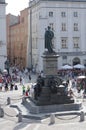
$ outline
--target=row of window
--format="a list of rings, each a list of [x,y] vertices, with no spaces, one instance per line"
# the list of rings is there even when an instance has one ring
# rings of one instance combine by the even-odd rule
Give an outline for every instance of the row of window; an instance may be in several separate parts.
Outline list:
[[[61,17],[66,17],[67,16],[66,12],[61,12]],[[76,17],[78,17],[78,12],[73,12],[73,16]],[[53,12],[49,12],[49,17],[53,17],[54,13]]]
[[[61,31],[67,31],[67,24],[66,23],[62,23],[61,26]],[[74,31],[78,31],[79,29],[79,27],[78,23],[74,23],[73,25],[73,29]],[[55,24],[51,23],[49,24],[52,30],[54,30],[54,25]]]
[[[67,31],[67,27],[66,23],[62,23],[61,28],[62,31]],[[78,31],[79,30],[78,23],[74,23],[73,25],[73,29],[74,31]]]
[[[68,38],[66,37],[62,37],[61,40],[61,44],[62,48],[67,48],[68,46]],[[81,38],[77,37],[74,37],[73,40],[73,47],[75,48],[79,48],[79,39]]]
[[[68,48],[66,43],[61,45],[62,49]],[[79,48],[79,44],[77,42],[75,45],[75,42],[73,47],[75,48]]]

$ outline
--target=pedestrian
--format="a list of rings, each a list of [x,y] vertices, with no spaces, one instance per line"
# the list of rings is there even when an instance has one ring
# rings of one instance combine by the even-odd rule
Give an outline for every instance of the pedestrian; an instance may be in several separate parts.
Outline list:
[[[14,90],[13,89],[14,84],[12,83],[11,82],[10,89],[10,90]]]
[[[28,93],[30,90],[30,86],[28,84],[27,89]]]
[[[25,93],[25,86],[23,84],[22,88],[23,96]]]
[[[0,83],[0,91],[2,91],[2,83]]]
[[[19,90],[18,89],[17,85],[13,86],[15,87],[15,90]]]
[[[28,96],[28,91],[26,91],[25,94],[25,96]]]
[[[20,75],[20,84],[22,84],[22,77]]]
[[[31,80],[31,75],[29,73],[29,80]]]
[[[5,86],[5,91],[8,91],[8,83],[6,81]]]
[[[0,92],[2,89],[2,82],[3,84],[2,76],[0,74]]]

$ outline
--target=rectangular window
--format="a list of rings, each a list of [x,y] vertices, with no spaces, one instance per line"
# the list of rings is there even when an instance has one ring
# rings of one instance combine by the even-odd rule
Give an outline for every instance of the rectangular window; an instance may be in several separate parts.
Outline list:
[[[53,17],[53,12],[49,12],[49,17]]]
[[[78,23],[74,23],[74,31],[78,31]]]
[[[67,64],[67,56],[65,55],[63,56],[62,57],[62,61],[63,63],[62,62],[63,65]]]
[[[78,17],[78,12],[74,12],[74,17]]]
[[[67,48],[67,37],[62,37],[61,40],[61,44],[62,48]]]
[[[64,17],[66,17],[66,12],[61,12],[61,16]]]
[[[74,48],[79,48],[79,37],[75,37],[74,36],[73,41]]]
[[[66,23],[62,23],[62,31],[66,31]]]
[[[62,58],[63,60],[68,58],[66,57],[68,56],[63,55],[65,56],[62,56]]]

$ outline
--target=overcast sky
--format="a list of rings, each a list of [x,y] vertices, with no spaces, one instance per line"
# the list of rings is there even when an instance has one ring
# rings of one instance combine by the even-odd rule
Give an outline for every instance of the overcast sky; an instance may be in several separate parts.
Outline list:
[[[23,9],[28,7],[28,4],[29,0],[6,0],[6,4],[7,2],[8,4],[6,7],[6,14],[10,13],[14,15],[19,15],[21,10],[23,10]]]

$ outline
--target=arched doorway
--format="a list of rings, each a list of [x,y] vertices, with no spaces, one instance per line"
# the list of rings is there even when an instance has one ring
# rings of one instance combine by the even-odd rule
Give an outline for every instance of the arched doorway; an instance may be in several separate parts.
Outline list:
[[[77,64],[80,64],[80,59],[77,57],[76,56],[73,60],[73,66]]]

